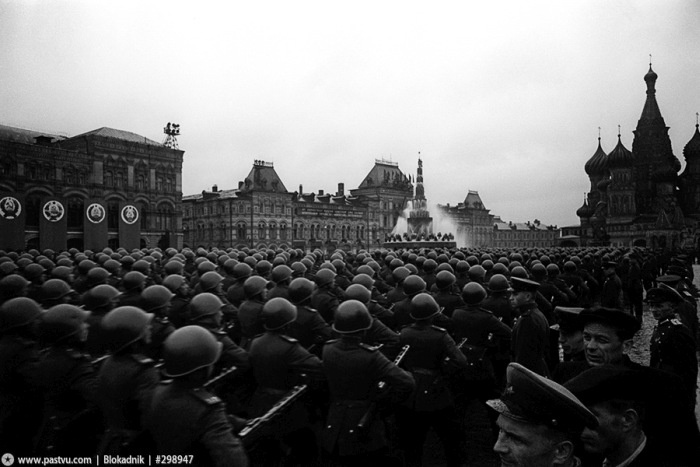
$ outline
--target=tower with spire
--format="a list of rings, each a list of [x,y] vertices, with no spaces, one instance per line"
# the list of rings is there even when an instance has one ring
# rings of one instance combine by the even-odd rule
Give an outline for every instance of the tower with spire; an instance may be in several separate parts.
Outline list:
[[[427,208],[427,202],[424,191],[423,178],[423,164],[419,151],[418,166],[416,176],[415,192],[410,204],[410,208],[407,221],[407,230],[409,235],[425,236],[432,234],[433,220]]]

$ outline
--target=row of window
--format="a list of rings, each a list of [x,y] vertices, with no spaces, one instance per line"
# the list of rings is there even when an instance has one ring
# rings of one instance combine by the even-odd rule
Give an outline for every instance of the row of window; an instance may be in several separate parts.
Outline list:
[[[309,238],[319,240],[329,240],[333,239],[342,241],[361,240],[365,235],[365,226],[361,225],[353,229],[349,226],[342,226],[338,228],[334,225],[327,225],[313,224],[309,226],[299,223],[293,227],[293,238],[298,239]],[[248,238],[247,225],[242,222],[237,224],[232,232],[228,232],[227,227],[224,223],[217,228],[211,222],[209,225],[197,224],[194,233],[190,231],[189,227],[186,223],[183,227],[186,238],[190,233],[195,235],[195,241],[208,240],[223,240],[228,238],[228,233],[232,234],[232,239],[244,240]],[[274,223],[267,225],[263,221],[257,225],[257,239],[288,240],[288,229],[285,223],[278,226]],[[376,236],[376,226],[372,234]]]

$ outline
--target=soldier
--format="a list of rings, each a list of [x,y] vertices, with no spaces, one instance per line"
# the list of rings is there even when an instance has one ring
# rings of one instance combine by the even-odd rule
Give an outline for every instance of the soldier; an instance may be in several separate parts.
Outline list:
[[[654,317],[658,323],[653,332],[650,347],[650,367],[668,371],[677,375],[682,378],[686,394],[694,407],[696,396],[698,369],[698,365],[695,342],[690,330],[676,318],[676,307],[684,301],[683,297],[674,289],[661,283],[659,288],[653,288],[648,291],[646,299]]]
[[[289,299],[289,288],[292,278],[291,279],[292,270],[287,266],[282,264],[274,267],[271,273],[271,279],[274,284],[273,288],[268,291],[268,300],[277,297]]]
[[[629,265],[624,286],[626,295],[628,299],[630,310],[641,324],[643,312],[643,300],[644,290],[640,262],[640,258],[634,253],[626,256],[628,259]]]
[[[143,355],[150,343],[150,330],[153,314],[146,313],[139,308],[130,306],[124,306],[113,309],[101,321],[112,353],[102,364],[98,376],[98,401],[104,417],[106,431],[97,454],[125,455],[130,454],[143,454],[150,449],[150,442],[141,424],[142,417],[146,412],[153,391],[160,379],[153,360]]]
[[[35,301],[25,297],[18,297],[6,301],[0,308],[0,451],[13,453],[15,455],[32,455],[32,441],[41,420],[42,396],[37,386],[39,353],[37,344],[36,325],[43,311]]]
[[[410,314],[415,323],[402,329],[400,335],[400,345],[410,345],[410,350],[403,362],[413,375],[416,385],[412,396],[401,410],[397,412],[397,420],[400,431],[401,444],[405,452],[407,465],[421,465],[423,456],[423,448],[428,431],[432,426],[442,441],[448,466],[460,465],[463,460],[461,424],[456,415],[454,400],[446,379],[444,363],[447,358],[454,368],[467,369],[467,361],[445,329],[433,325],[434,318],[442,311],[432,296],[426,293],[419,293],[412,299]]]
[[[349,300],[339,305],[333,330],[341,335],[340,339],[329,342],[324,348],[322,361],[324,373],[328,383],[331,401],[326,424],[321,434],[321,446],[326,457],[330,458],[332,465],[381,465],[382,459],[386,454],[387,440],[383,420],[379,417],[371,417],[365,431],[358,430],[358,424],[373,404],[385,401],[399,402],[408,398],[415,386],[412,376],[396,366],[374,348],[361,343],[362,335],[372,324],[371,316],[363,304],[355,300]],[[385,391],[377,392],[379,381],[385,382]]]
[[[141,309],[148,313],[152,313],[154,317],[151,323],[151,342],[148,349],[147,356],[159,361],[163,343],[170,334],[174,332],[175,328],[168,318],[170,303],[174,295],[168,288],[162,285],[151,285],[143,290],[141,294]]]
[[[256,336],[264,332],[261,315],[263,306],[266,300],[268,281],[262,277],[258,276],[251,276],[244,282],[244,290],[246,299],[241,305],[238,311],[237,320],[240,325],[240,346],[247,349],[252,339]]]
[[[557,322],[559,336],[558,341],[561,346],[563,353],[563,361],[577,361],[581,362],[585,361],[585,347],[583,337],[583,324],[578,315],[583,311],[583,308],[569,307],[556,307],[554,311]]]
[[[507,387],[500,399],[488,401],[488,405],[498,412],[497,424],[500,431],[493,450],[501,458],[501,465],[529,467],[546,467],[550,466],[573,467],[582,465],[575,455],[574,448],[584,428],[594,429],[599,425],[596,417],[568,390],[517,363],[511,363],[507,370]]]
[[[369,275],[361,273],[356,275],[353,279],[353,284],[360,284],[371,292],[371,299],[368,305],[368,310],[372,316],[378,319],[390,329],[395,329],[396,325],[393,311],[389,309],[385,308],[386,299],[374,286],[374,280]]]
[[[82,297],[83,307],[91,312],[87,318],[87,322],[90,327],[84,349],[88,354],[95,358],[100,357],[107,353],[108,349],[108,345],[102,323],[104,316],[115,307],[119,293],[118,289],[106,284],[102,284],[84,293]]]
[[[317,311],[309,306],[312,294],[315,286],[312,282],[305,278],[300,277],[291,281],[289,288],[289,295],[291,303],[295,305],[297,316],[295,320],[289,324],[287,331],[288,335],[297,339],[302,346],[308,350],[313,346],[320,351],[324,343],[331,339],[331,328],[320,315]]]
[[[312,296],[311,303],[312,307],[319,312],[326,322],[331,323],[334,319],[334,315],[339,303],[339,298],[334,291],[335,287],[335,274],[332,270],[324,268],[319,270],[316,274],[315,279],[317,287]]]
[[[190,293],[189,286],[185,277],[179,274],[170,274],[163,279],[162,285],[170,290],[174,295],[170,302],[170,308],[168,311],[168,318],[176,328],[184,326],[188,319],[187,313],[190,300]]]
[[[545,317],[539,310],[535,301],[535,296],[540,284],[531,280],[512,277],[512,286],[511,303],[519,317],[514,326],[512,336],[512,347],[513,361],[518,363],[543,376],[549,376],[549,370],[545,361],[549,339],[549,325]]]
[[[410,271],[406,267],[401,266],[394,269],[391,274],[393,279],[394,287],[386,293],[386,297],[389,303],[397,303],[405,299],[406,295],[403,289],[403,283],[406,278],[411,275]]]
[[[411,309],[411,301],[417,294],[425,292],[426,288],[426,284],[424,280],[418,276],[414,275],[410,275],[404,280],[402,288],[406,296],[406,298],[401,301],[396,303],[393,310],[397,328],[399,329],[404,326],[411,324],[413,320],[410,315]]]
[[[454,291],[454,287],[456,280],[455,275],[448,271],[441,271],[436,274],[435,287],[437,288],[437,292],[432,294],[438,304],[443,308],[443,314],[451,318],[455,309],[463,307],[465,304],[459,293]]]
[[[317,386],[324,379],[320,360],[301,346],[300,342],[284,333],[297,317],[297,308],[284,298],[275,297],[264,304],[262,317],[266,332],[252,341],[250,349],[250,357],[257,386],[252,398],[250,416],[255,417],[262,416],[278,401],[297,385],[306,384]],[[253,462],[264,464],[281,458],[283,451],[287,453],[285,461],[295,465],[309,465],[315,460],[317,451],[314,436],[308,425],[309,416],[305,408],[297,403],[278,419],[267,430],[273,435],[261,443],[256,453],[259,457]]]
[[[60,304],[52,307],[44,314],[40,328],[42,339],[49,346],[43,353],[38,368],[38,387],[44,392],[44,419],[38,439],[37,454],[44,455],[92,455],[95,451],[102,428],[96,401],[96,375],[90,357],[79,350],[86,340],[88,333],[88,318],[90,312],[69,304]]]
[[[72,299],[75,293],[66,282],[60,279],[49,279],[41,286],[41,305],[46,309],[50,308],[55,305],[63,303],[69,303]]]
[[[601,306],[609,308],[622,309],[622,282],[616,272],[617,263],[609,261],[603,264],[605,279],[602,290],[601,301]]]
[[[482,302],[481,307],[490,311],[505,324],[511,329],[513,325],[513,310],[509,299],[510,291],[510,287],[507,278],[501,274],[494,274],[489,280],[487,288],[489,294],[487,298]],[[505,366],[502,368],[505,370]]]
[[[233,433],[233,429],[227,417],[224,405],[221,400],[202,387],[211,375],[213,366],[218,360],[222,346],[210,333],[198,326],[186,326],[179,329],[169,336],[164,345],[165,375],[173,380],[161,384],[155,389],[146,418],[145,424],[155,441],[157,452],[173,455],[193,455],[191,463],[204,466],[248,466],[248,460],[240,441]]]
[[[398,353],[400,349],[399,342],[399,335],[390,329],[373,315],[371,327],[365,333],[362,342],[366,344],[375,346],[382,345],[381,350],[387,358],[394,358]],[[347,300],[355,300],[359,301],[369,308],[371,297],[371,293],[363,286],[359,284],[352,284],[346,291],[346,296]]]
[[[246,263],[242,262],[235,265],[233,269],[233,275],[235,279],[235,283],[230,286],[226,291],[226,295],[229,302],[236,307],[239,308],[245,299],[244,284],[247,279],[252,275],[252,268]]]
[[[117,306],[129,306],[140,307],[141,299],[141,293],[145,286],[146,276],[140,272],[136,271],[131,271],[126,273],[122,281],[122,285],[123,293],[118,297]]]

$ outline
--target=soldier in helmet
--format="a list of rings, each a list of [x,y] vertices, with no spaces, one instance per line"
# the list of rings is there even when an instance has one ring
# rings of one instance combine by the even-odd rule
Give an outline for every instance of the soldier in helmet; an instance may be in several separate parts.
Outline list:
[[[389,328],[373,315],[371,327],[365,333],[362,342],[369,345],[381,346],[381,351],[390,359],[395,357],[398,353],[400,349],[399,344],[399,338],[398,334]],[[346,291],[346,299],[359,301],[369,308],[371,300],[371,293],[363,286],[359,284],[352,284]]]
[[[69,303],[72,299],[75,293],[66,282],[60,279],[48,279],[41,287],[41,304],[46,309],[50,308],[55,305],[63,303]]]
[[[38,440],[37,453],[44,455],[92,455],[97,446],[99,434],[102,430],[96,399],[96,374],[89,356],[80,350],[87,338],[89,326],[87,320],[90,312],[69,304],[58,304],[49,309],[43,316],[40,328],[42,339],[48,346],[43,353],[38,368],[38,386],[44,393],[44,419]]]
[[[386,454],[388,444],[384,424],[380,417],[374,417],[369,421],[365,431],[358,430],[358,424],[374,402],[403,401],[409,396],[414,388],[414,382],[412,376],[396,366],[381,353],[374,348],[361,343],[363,333],[370,328],[372,321],[370,314],[363,304],[355,300],[348,300],[339,305],[333,328],[341,337],[337,340],[331,341],[324,348],[322,361],[324,374],[328,382],[331,401],[326,423],[321,433],[321,446],[331,465],[381,465],[382,459]],[[377,392],[379,381],[385,382],[385,391]]]
[[[308,350],[313,347],[319,350],[319,355],[323,344],[327,341],[331,339],[331,328],[316,310],[310,307],[311,296],[315,287],[314,283],[303,277],[293,279],[289,287],[289,298],[291,302],[296,308],[297,316],[295,320],[288,325],[287,330],[288,335],[298,340],[301,345]]]
[[[446,359],[456,368],[467,369],[467,360],[445,329],[433,325],[436,316],[442,311],[433,297],[426,293],[419,293],[412,298],[410,316],[415,322],[400,331],[400,345],[410,345],[410,349],[404,360],[406,366],[413,375],[416,385],[412,395],[397,413],[397,421],[399,426],[401,445],[406,455],[407,465],[420,465],[423,457],[423,448],[429,428],[433,427],[442,441],[447,465],[451,466],[458,465],[463,461],[462,436],[462,428],[455,411],[455,403],[444,372]]]
[[[138,271],[131,271],[126,273],[122,281],[122,292],[118,298],[117,302],[118,306],[129,306],[140,307],[141,301],[141,293],[145,287],[146,279],[145,275]]]
[[[405,299],[406,295],[403,289],[403,281],[412,273],[405,267],[401,266],[394,269],[391,274],[393,279],[394,287],[386,293],[386,297],[388,302],[393,303],[397,303]]]
[[[104,418],[106,431],[97,453],[117,455],[134,454],[142,454],[150,448],[150,442],[143,429],[141,421],[147,410],[153,390],[160,380],[154,361],[144,355],[150,343],[151,323],[154,315],[132,306],[122,306],[114,309],[105,315],[101,323],[110,346],[111,354],[102,364],[98,376],[98,401]]]
[[[3,303],[11,299],[21,297],[26,297],[29,283],[24,277],[18,274],[10,274],[0,280],[0,303]]]
[[[411,311],[411,300],[417,295],[426,291],[426,283],[422,278],[416,275],[409,275],[403,282],[402,288],[406,298],[396,303],[393,310],[397,328],[399,329],[404,326],[411,324],[413,320],[410,315]]]
[[[262,317],[266,332],[252,341],[250,349],[250,357],[257,386],[252,398],[250,414],[253,418],[262,416],[277,402],[296,386],[302,384],[318,385],[323,379],[321,361],[314,355],[310,353],[295,339],[288,336],[286,332],[297,317],[297,308],[284,298],[276,297],[266,302],[263,308]],[[316,459],[316,446],[313,433],[308,426],[308,413],[302,405],[297,403],[286,411],[267,431],[272,435],[263,441],[254,455],[257,463],[269,462],[273,459],[280,460],[283,452],[287,452],[285,461],[295,465],[308,465]]]
[[[446,270],[444,270],[437,273],[434,286],[438,290],[432,294],[438,304],[443,308],[443,314],[451,318],[455,309],[459,308],[464,306],[464,302],[460,294],[454,291],[454,287],[456,280],[454,274]]]
[[[184,326],[188,319],[187,314],[190,301],[190,291],[188,283],[185,277],[179,274],[173,274],[166,276],[163,280],[162,285],[170,290],[174,295],[170,302],[170,308],[168,311],[168,318],[176,328]]]
[[[169,334],[174,333],[175,328],[168,318],[170,307],[170,303],[174,295],[168,288],[162,285],[152,285],[145,288],[141,294],[141,309],[154,315],[151,325],[151,342],[147,354],[150,357],[158,360],[160,357],[162,345]]]
[[[246,298],[239,308],[237,318],[240,330],[241,339],[240,344],[244,349],[247,349],[252,339],[256,336],[263,333],[264,329],[262,323],[262,309],[267,299],[267,292],[268,280],[260,276],[251,276],[244,282],[244,290]]]
[[[145,424],[154,440],[158,452],[174,455],[194,455],[193,462],[202,466],[248,466],[248,459],[240,441],[235,435],[222,401],[202,387],[212,373],[212,368],[217,361],[221,352],[222,346],[209,332],[198,326],[186,326],[179,329],[169,336],[164,345],[164,364],[166,376],[173,379],[160,384],[155,390],[145,420]]]
[[[274,284],[273,288],[268,291],[268,299],[279,297],[289,299],[289,288],[292,278],[292,270],[287,266],[283,264],[274,267],[271,273],[271,279]]]
[[[601,302],[601,306],[609,308],[622,309],[622,282],[616,271],[617,263],[610,261],[608,261],[603,264],[603,269],[605,277],[602,289]]]
[[[32,441],[41,420],[42,397],[37,385],[39,355],[36,332],[37,322],[43,312],[37,302],[25,297],[17,297],[7,301],[0,306],[0,451],[28,455],[32,453]]]
[[[386,299],[374,286],[374,280],[369,275],[361,273],[356,275],[352,280],[353,284],[357,284],[361,285],[370,291],[371,299],[368,305],[368,310],[373,317],[375,317],[391,329],[395,329],[396,325],[393,312],[389,309],[385,308]]]
[[[315,280],[317,287],[312,296],[311,303],[312,307],[319,312],[326,322],[330,323],[333,321],[335,312],[339,304],[339,298],[335,291],[335,278],[336,274],[330,269],[325,268],[320,270],[316,273]]]
[[[100,357],[108,352],[108,345],[102,323],[104,316],[116,306],[119,291],[111,285],[103,284],[95,287],[86,292],[82,296],[81,301],[85,309],[91,312],[87,318],[87,322],[90,328],[85,345],[85,351],[93,357]]]

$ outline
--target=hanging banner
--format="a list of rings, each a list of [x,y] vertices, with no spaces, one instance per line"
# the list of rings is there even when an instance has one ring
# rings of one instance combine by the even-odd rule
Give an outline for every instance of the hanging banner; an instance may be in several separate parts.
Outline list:
[[[57,251],[65,250],[67,246],[67,217],[66,206],[63,200],[55,197],[44,197],[42,200],[39,218],[39,237],[41,249],[51,249]]]
[[[135,204],[128,202],[120,202],[119,219],[119,246],[129,251],[140,248],[140,230],[141,214]]]
[[[104,249],[108,245],[107,210],[106,203],[97,199],[87,199],[84,203],[84,213],[85,217],[84,226],[84,248],[87,249],[97,251]]]
[[[23,250],[25,247],[24,233],[25,229],[26,215],[25,200],[24,196],[14,193],[6,193],[0,192],[0,248],[7,251],[14,250]]]

